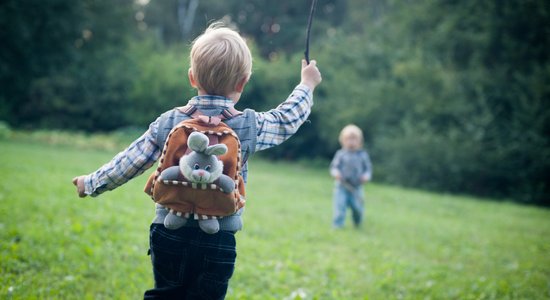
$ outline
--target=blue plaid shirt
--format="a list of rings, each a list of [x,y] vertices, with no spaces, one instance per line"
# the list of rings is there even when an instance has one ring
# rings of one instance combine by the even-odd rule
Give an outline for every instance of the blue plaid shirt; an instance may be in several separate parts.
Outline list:
[[[92,196],[96,196],[106,191],[114,189],[141,174],[152,166],[160,157],[163,145],[157,145],[157,135],[159,131],[158,119],[149,125],[149,129],[124,150],[117,154],[113,159],[85,178],[85,193]],[[276,108],[265,112],[255,112],[257,137],[255,151],[261,151],[280,144],[294,134],[310,114],[313,101],[312,91],[306,85],[298,85],[287,99]],[[227,108],[234,105],[231,99],[217,96],[195,96],[187,103],[199,107],[216,107]]]

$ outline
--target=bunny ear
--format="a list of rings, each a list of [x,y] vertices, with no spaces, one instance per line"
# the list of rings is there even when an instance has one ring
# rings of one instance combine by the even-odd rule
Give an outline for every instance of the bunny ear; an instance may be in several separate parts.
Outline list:
[[[221,155],[226,153],[228,149],[226,145],[224,144],[218,144],[207,147],[207,148],[204,152],[205,154],[210,155],[217,155],[215,156]]]
[[[209,141],[208,137],[204,134],[196,131],[190,134],[187,142],[190,149],[197,152],[203,152],[207,149]]]

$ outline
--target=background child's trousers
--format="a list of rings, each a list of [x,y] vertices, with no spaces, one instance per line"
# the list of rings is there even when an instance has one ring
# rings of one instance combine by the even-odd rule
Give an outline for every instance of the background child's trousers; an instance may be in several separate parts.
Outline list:
[[[364,196],[363,185],[358,186],[351,189],[338,182],[335,185],[333,201],[334,209],[333,226],[336,228],[340,228],[344,226],[348,206],[352,212],[352,219],[355,226],[360,226],[362,222],[364,210]]]
[[[144,299],[224,299],[228,286],[228,282],[234,272],[236,256],[236,244],[234,232],[220,231],[215,234],[207,234],[198,227],[183,227],[176,230],[166,229],[163,224],[152,224],[150,231],[150,253],[152,261],[155,284],[155,288],[145,292]]]

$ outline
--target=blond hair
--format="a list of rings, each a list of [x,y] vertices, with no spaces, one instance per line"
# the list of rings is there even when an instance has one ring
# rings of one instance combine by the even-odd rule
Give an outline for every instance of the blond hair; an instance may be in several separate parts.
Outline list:
[[[342,146],[344,146],[344,139],[348,137],[354,137],[358,138],[360,143],[360,147],[362,147],[363,143],[363,133],[361,129],[357,126],[353,124],[349,124],[342,129],[339,135],[339,141]]]
[[[193,41],[190,56],[190,69],[196,82],[198,88],[204,90],[207,94],[226,96],[235,91],[236,85],[242,80],[250,76],[252,68],[252,55],[244,39],[235,31],[226,27],[222,22],[215,22],[208,27],[203,34],[199,36]]]

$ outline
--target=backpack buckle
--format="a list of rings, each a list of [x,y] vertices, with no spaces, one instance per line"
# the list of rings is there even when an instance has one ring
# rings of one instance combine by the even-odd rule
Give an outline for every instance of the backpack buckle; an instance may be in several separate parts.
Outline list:
[[[216,126],[221,122],[221,118],[216,116],[211,116],[202,115],[195,117],[201,122],[210,126]]]

